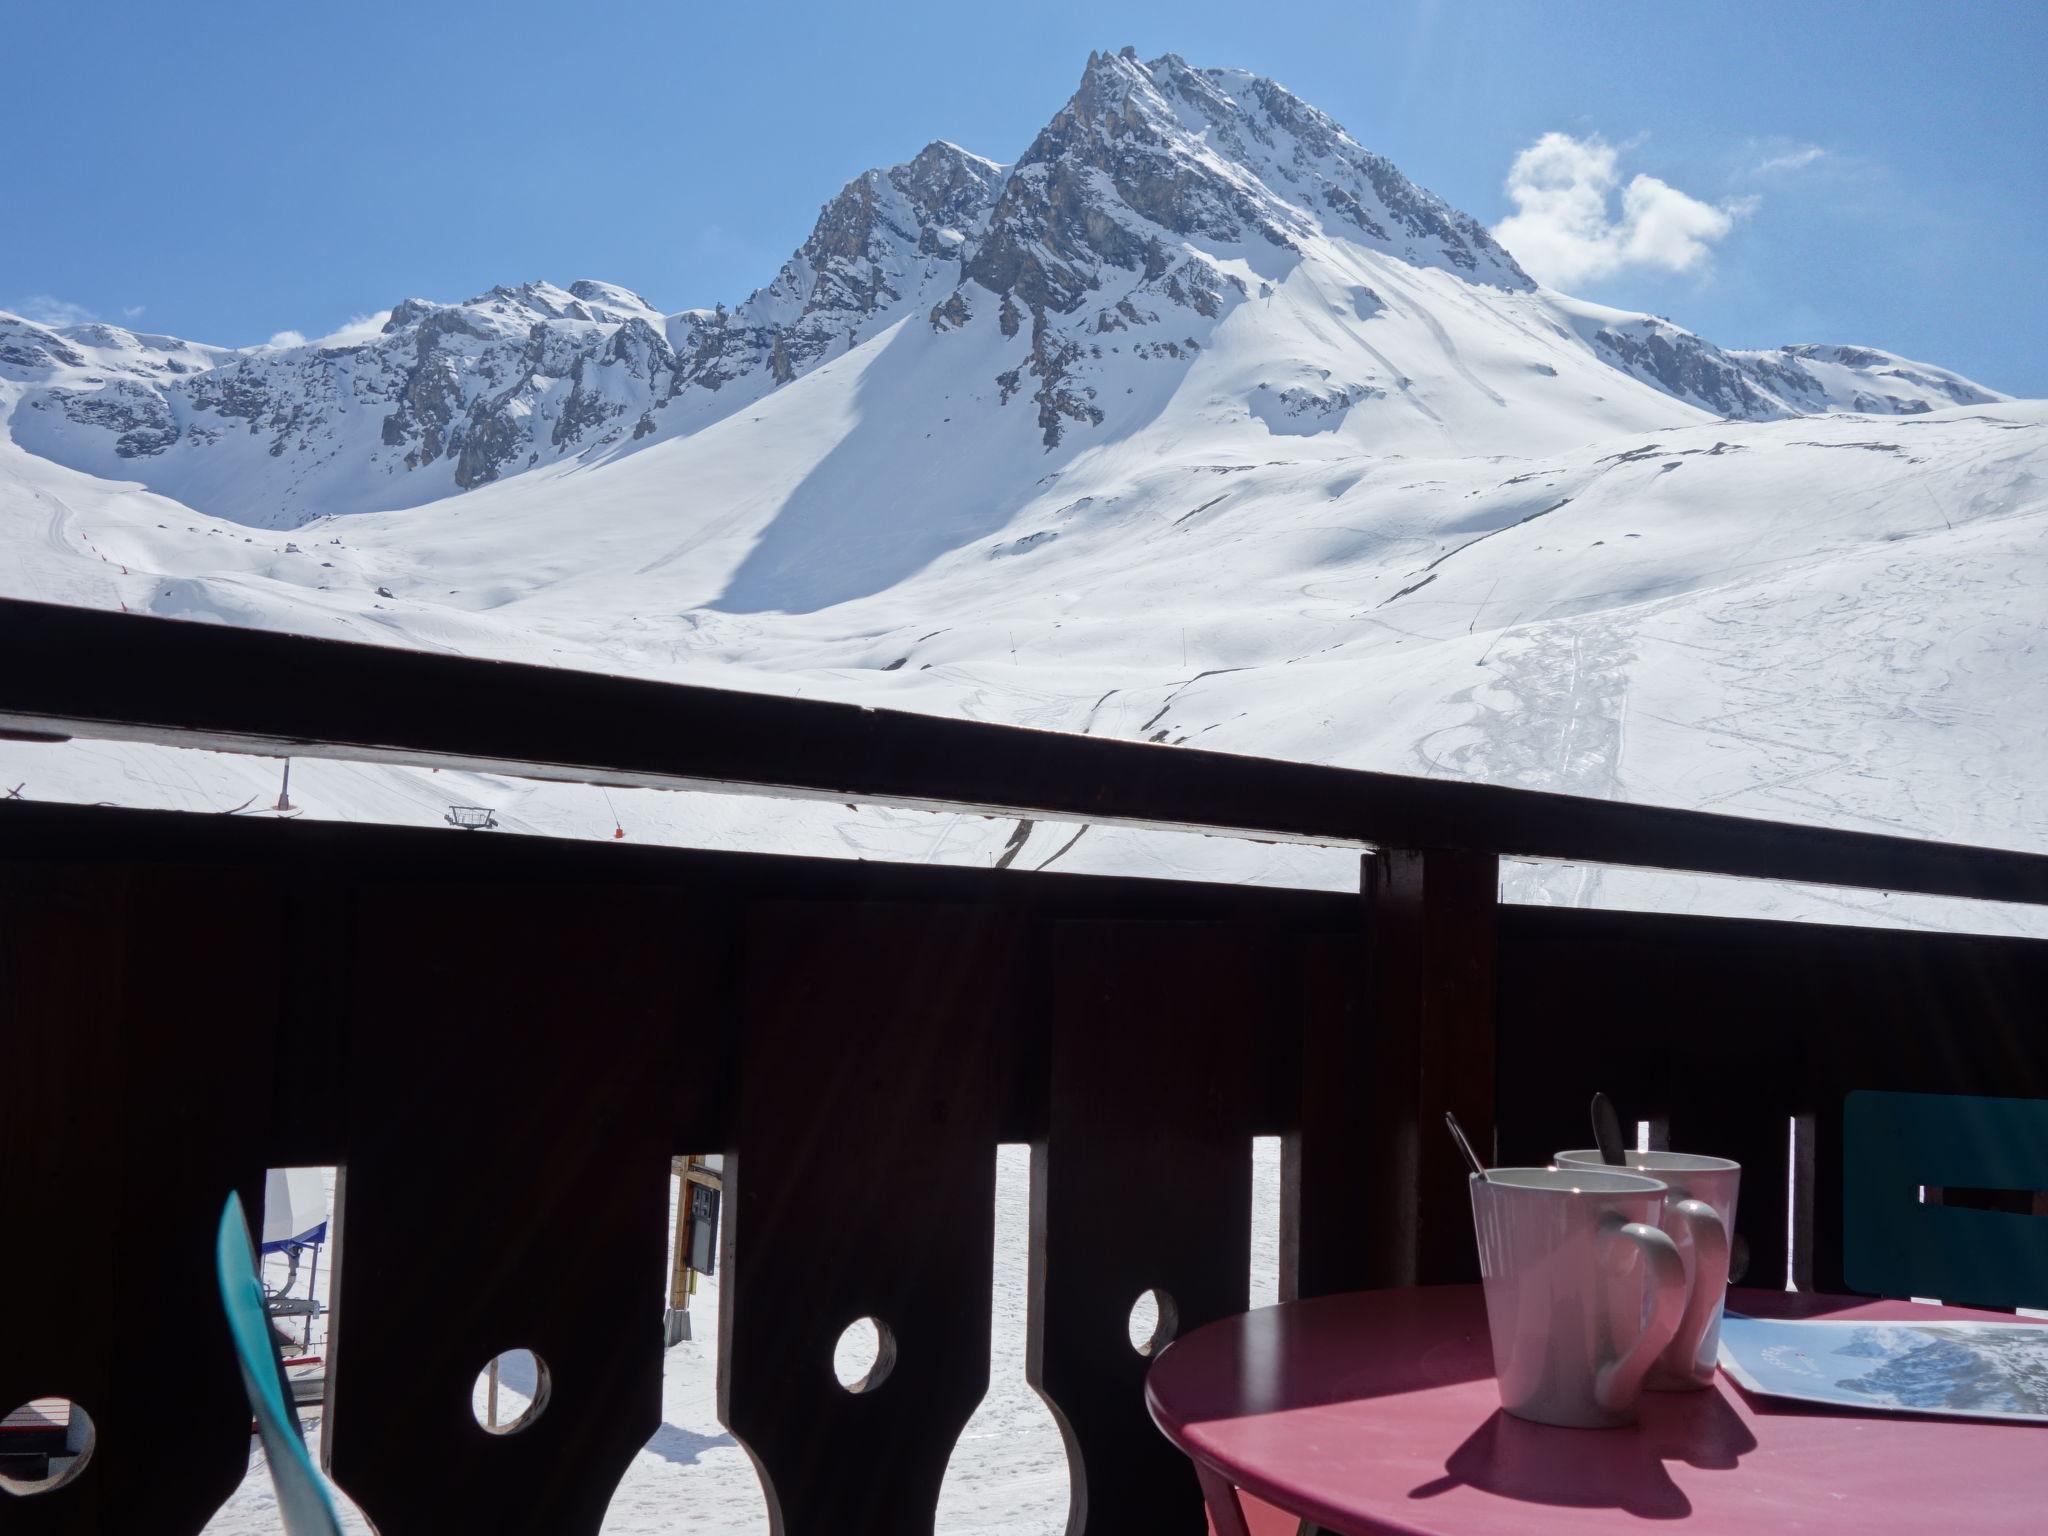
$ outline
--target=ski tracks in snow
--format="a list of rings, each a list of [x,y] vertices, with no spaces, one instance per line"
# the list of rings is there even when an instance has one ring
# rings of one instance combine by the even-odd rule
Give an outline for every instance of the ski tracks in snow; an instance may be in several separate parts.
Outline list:
[[[1416,754],[1425,771],[1596,798],[1618,795],[1629,670],[1637,655],[1626,629],[1599,614],[1529,625],[1496,643],[1486,659],[1488,678],[1459,697],[1475,711],[1467,721],[1432,732],[1416,744]]]

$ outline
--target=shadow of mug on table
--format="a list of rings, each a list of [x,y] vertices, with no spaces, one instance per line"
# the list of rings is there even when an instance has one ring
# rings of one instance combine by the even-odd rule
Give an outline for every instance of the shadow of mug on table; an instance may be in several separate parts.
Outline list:
[[[1437,1497],[1463,1486],[1523,1502],[1575,1508],[1615,1508],[1642,1519],[1679,1519],[1691,1514],[1692,1504],[1665,1466],[1675,1461],[1704,1470],[1733,1470],[1741,1456],[1756,1448],[1756,1438],[1719,1391],[1661,1396],[1633,1432],[1597,1435],[1525,1421],[1497,1409],[1446,1459],[1444,1476],[1415,1487],[1408,1497],[1419,1500]]]

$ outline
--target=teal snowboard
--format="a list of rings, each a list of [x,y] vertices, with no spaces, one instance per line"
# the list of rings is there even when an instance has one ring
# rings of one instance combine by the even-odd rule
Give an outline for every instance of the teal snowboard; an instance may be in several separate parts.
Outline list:
[[[223,1303],[245,1387],[269,1467],[286,1536],[342,1536],[337,1516],[306,1449],[295,1411],[286,1397],[243,1207],[237,1193],[230,1193],[223,1211],[217,1237],[217,1274]]]

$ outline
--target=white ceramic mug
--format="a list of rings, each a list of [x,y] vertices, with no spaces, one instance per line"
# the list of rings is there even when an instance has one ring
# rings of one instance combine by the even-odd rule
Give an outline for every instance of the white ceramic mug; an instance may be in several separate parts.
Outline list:
[[[1496,1373],[1504,1410],[1518,1418],[1571,1427],[1614,1427],[1634,1423],[1643,1377],[1669,1344],[1688,1303],[1685,1270],[1674,1241],[1659,1225],[1668,1192],[1664,1183],[1618,1170],[1496,1169],[1469,1179]]]
[[[1676,1335],[1644,1382],[1649,1390],[1698,1390],[1713,1384],[1720,1330],[1728,1282],[1729,1256],[1739,1192],[1740,1164],[1723,1158],[1667,1151],[1625,1152],[1625,1169],[1664,1182],[1670,1190],[1661,1225],[1676,1243],[1685,1266],[1690,1294],[1688,1308]],[[1606,1168],[1597,1149],[1557,1152],[1554,1162],[1562,1168]],[[1706,1222],[1696,1206],[1705,1205],[1714,1219]]]

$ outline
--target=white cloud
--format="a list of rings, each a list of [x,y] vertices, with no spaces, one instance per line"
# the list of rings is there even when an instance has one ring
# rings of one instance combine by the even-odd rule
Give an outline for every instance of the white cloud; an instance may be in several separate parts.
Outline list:
[[[35,323],[46,326],[61,327],[89,323],[98,317],[84,306],[46,294],[38,294],[26,297],[13,306],[14,312]]]
[[[368,315],[356,315],[330,333],[318,339],[317,344],[324,347],[333,347],[357,345],[373,340],[380,334],[391,313],[388,308]]]
[[[366,315],[356,315],[328,334],[312,339],[311,345],[319,347],[337,347],[357,345],[377,338],[390,315],[389,309]],[[295,328],[275,332],[263,346],[270,349],[296,348],[308,345],[308,338]]]
[[[1820,146],[1805,145],[1765,158],[1754,167],[1754,174],[1763,174],[1801,169],[1825,157],[1828,152]]]
[[[127,320],[134,320],[139,319],[145,314],[145,305],[139,305],[124,306],[121,310],[122,317]]]
[[[1510,168],[1506,188],[1517,209],[1492,232],[1539,281],[1558,286],[1611,275],[1624,270],[1687,272],[1703,267],[1716,244],[1757,204],[1755,199],[1717,205],[1697,199],[1653,176],[1638,174],[1622,184],[1620,149],[1597,136],[1582,138],[1551,131],[1520,152]]]

